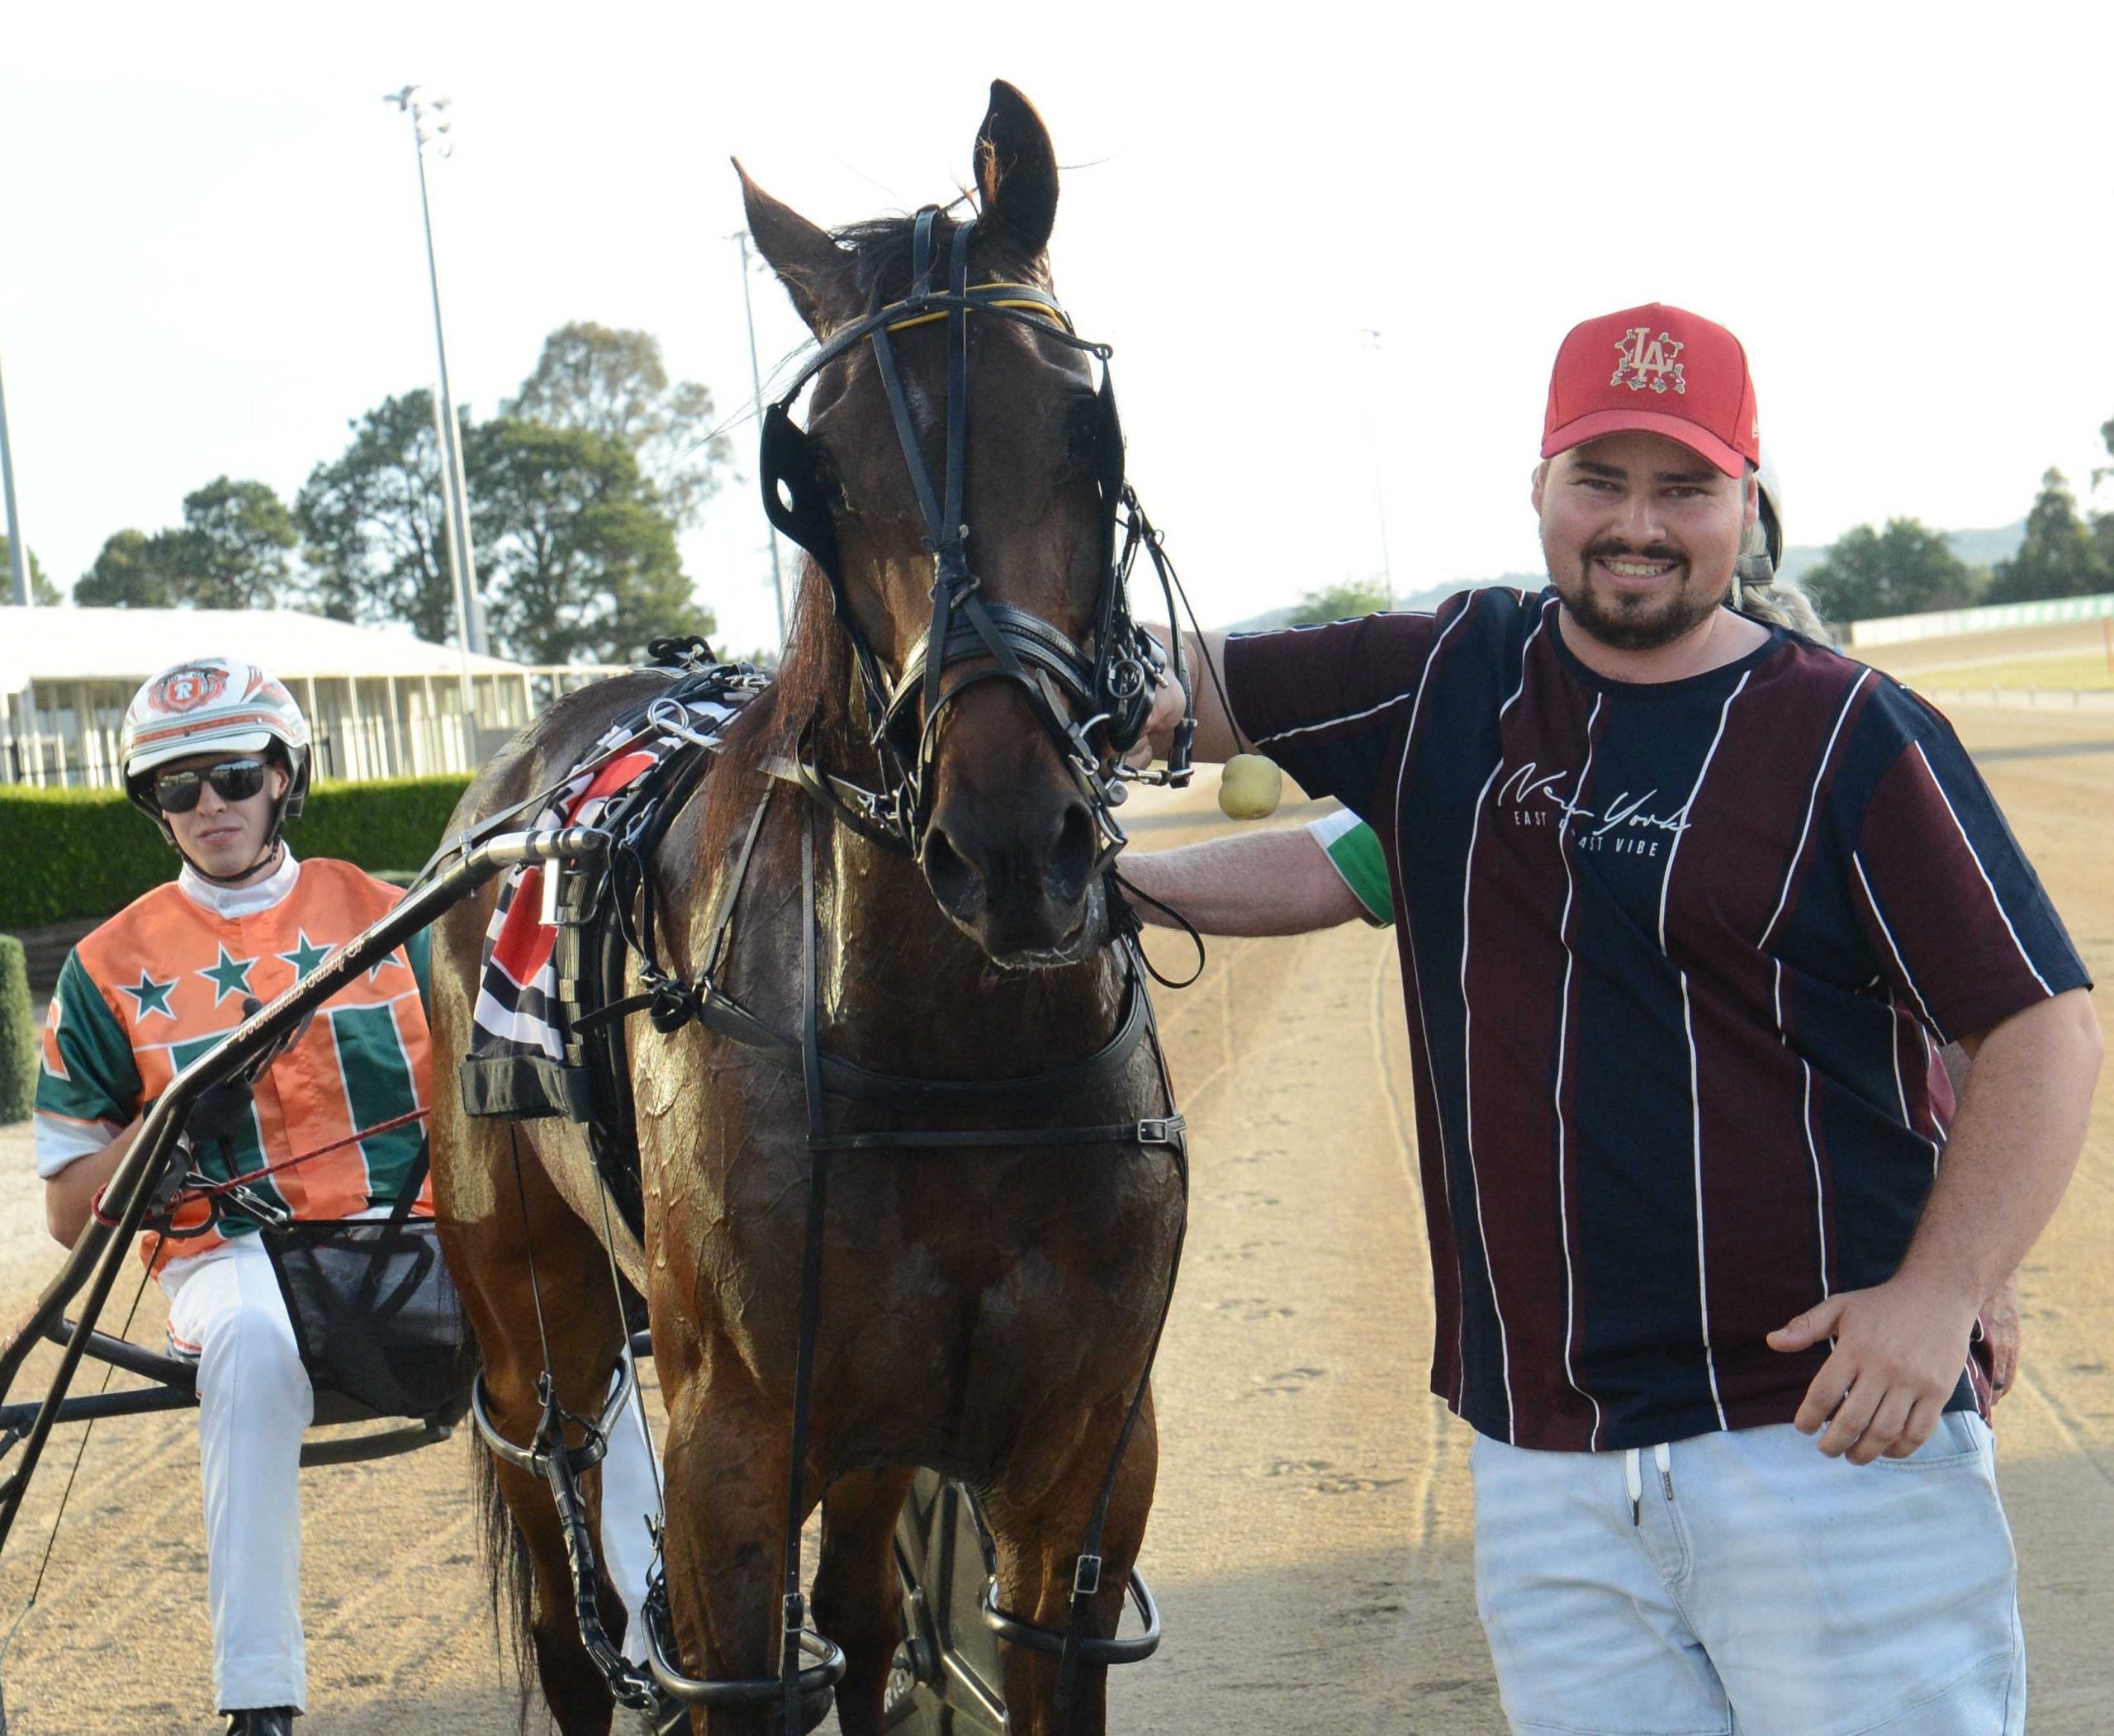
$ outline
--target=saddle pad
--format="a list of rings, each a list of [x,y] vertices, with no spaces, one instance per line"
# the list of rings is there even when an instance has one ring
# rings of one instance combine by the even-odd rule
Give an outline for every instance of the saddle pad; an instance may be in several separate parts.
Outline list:
[[[469,1115],[527,1119],[559,1115],[585,1122],[592,1118],[587,1074],[569,1055],[569,1009],[562,997],[555,956],[557,932],[552,899],[546,896],[546,869],[535,864],[511,870],[502,883],[486,940],[471,1052],[459,1070],[463,1108]],[[671,693],[656,700],[648,715],[628,715],[600,737],[573,775],[536,817],[532,829],[543,832],[572,824],[596,826],[626,793],[680,747],[715,744],[751,694],[742,687]]]

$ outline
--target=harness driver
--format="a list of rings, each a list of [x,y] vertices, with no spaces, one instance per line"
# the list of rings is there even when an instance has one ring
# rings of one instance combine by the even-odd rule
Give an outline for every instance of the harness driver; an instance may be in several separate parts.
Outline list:
[[[254,1079],[235,1079],[206,1093],[186,1123],[193,1177],[242,1186],[210,1202],[189,1194],[142,1241],[141,1255],[167,1295],[172,1349],[196,1364],[216,1698],[228,1733],[287,1736],[306,1704],[305,1646],[299,1610],[301,1447],[315,1397],[259,1224],[386,1217],[413,1188],[412,1215],[430,1218],[423,1120],[430,1102],[426,934],[420,932],[325,1004]],[[181,856],[178,875],[136,900],[83,939],[64,962],[46,1019],[36,1098],[36,1147],[50,1233],[71,1246],[156,1098],[179,1070],[394,906],[402,894],[348,862],[295,858],[281,834],[303,809],[311,766],[309,725],[285,685],[245,661],[210,656],[173,665],[141,686],[125,716],[120,747],[126,794]],[[611,1512],[657,1511],[651,1465],[639,1430],[614,1430],[605,1487]],[[613,1525],[604,1558],[635,1623],[648,1553],[642,1525]]]

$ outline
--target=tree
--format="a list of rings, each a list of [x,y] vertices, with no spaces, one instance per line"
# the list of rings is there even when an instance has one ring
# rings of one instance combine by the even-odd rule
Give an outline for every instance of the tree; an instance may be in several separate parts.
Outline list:
[[[1882,533],[1868,525],[1856,527],[1837,539],[1819,564],[1808,572],[1800,583],[1823,619],[1840,626],[1858,620],[1961,607],[1974,600],[1979,573],[1955,554],[1943,535],[1912,518],[1890,519]]]
[[[33,548],[26,551],[27,573],[32,601],[36,607],[58,607],[66,600],[46,576]],[[12,602],[12,547],[9,537],[0,532],[0,574],[5,574],[6,600]]]
[[[232,609],[277,607],[292,581],[287,555],[298,541],[292,517],[273,489],[259,481],[234,481],[224,475],[187,496],[182,505],[185,524],[175,550],[180,579],[179,601],[189,606]]]
[[[616,439],[580,428],[555,428],[521,417],[500,417],[475,429],[468,449],[474,534],[495,644],[524,662],[615,662],[638,656],[650,638],[666,634],[713,632],[712,613],[696,604],[675,547],[675,525],[628,446]]]
[[[1321,624],[1360,616],[1388,609],[1391,600],[1386,585],[1377,578],[1347,581],[1339,584],[1304,594],[1287,622],[1287,625]]]
[[[691,524],[721,479],[718,473],[732,456],[726,437],[711,434],[715,406],[707,387],[694,382],[670,383],[656,339],[644,332],[614,330],[582,320],[564,325],[547,336],[535,368],[501,413],[510,417],[593,434],[625,446],[678,526]]]
[[[292,590],[292,576],[287,554],[297,540],[288,511],[268,484],[221,477],[185,497],[183,525],[149,534],[128,528],[107,538],[93,566],[75,586],[75,601],[85,606],[183,607],[250,609],[279,606]]]
[[[2091,534],[2096,562],[2110,585],[2114,585],[2114,510],[2093,515],[2091,520]],[[2114,457],[2114,419],[2111,419],[2101,427],[2101,435],[2111,457]],[[2114,465],[2094,469],[2092,478],[2095,491],[2114,475]]]
[[[168,558],[168,532],[152,538],[135,528],[118,531],[107,538],[89,572],[83,575],[74,587],[74,600],[83,606],[149,608],[175,607],[173,562]]]
[[[2014,557],[1998,564],[1988,597],[1993,602],[2024,601],[2092,594],[2114,587],[2114,574],[2106,565],[2078,512],[2076,500],[2061,470],[2051,468],[2043,475],[2041,491],[2027,517],[2024,538]]]
[[[351,424],[353,440],[338,460],[316,466],[296,498],[295,511],[312,573],[312,595],[324,613],[339,619],[372,623],[407,622],[421,639],[443,643],[453,636],[455,614],[453,571],[448,553],[439,442],[431,393],[416,390],[393,397]]]

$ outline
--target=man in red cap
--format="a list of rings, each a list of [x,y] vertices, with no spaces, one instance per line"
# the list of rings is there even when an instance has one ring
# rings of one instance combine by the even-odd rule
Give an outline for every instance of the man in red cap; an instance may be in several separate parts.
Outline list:
[[[1894,681],[1736,606],[1735,567],[1756,508],[1760,429],[1743,350],[1728,331],[1657,303],[1579,325],[1558,352],[1532,489],[1551,585],[1538,595],[1495,587],[1458,595],[1435,609],[1232,638],[1222,647],[1226,709],[1198,683],[1198,757],[1258,750],[1371,823],[1384,851],[1403,965],[1438,1316],[1432,1387],[1475,1429],[1477,1598],[1513,1727],[1522,1733],[2013,1733],[2024,1728],[2025,1677],[2011,1541],[1998,1497],[1974,1316],[2053,1213],[2078,1153],[2102,1047],[2083,965],[1993,800],[1944,719]],[[1358,916],[1358,900],[1324,854],[1295,832],[1274,881],[1209,846],[1124,861],[1141,889],[1233,932],[1291,932]],[[1950,1122],[1933,1093],[1932,1054],[1956,1041],[1976,1059]],[[1179,706],[1164,695],[1151,738],[1162,747]]]

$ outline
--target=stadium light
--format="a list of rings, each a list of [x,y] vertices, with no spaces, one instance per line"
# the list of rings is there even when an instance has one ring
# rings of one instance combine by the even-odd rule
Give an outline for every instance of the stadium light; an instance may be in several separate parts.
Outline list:
[[[412,120],[435,333],[438,374],[436,424],[442,449],[443,481],[451,559],[456,575],[456,614],[460,642],[467,652],[486,654],[487,639],[481,598],[477,592],[459,426],[450,387],[425,163],[428,147],[443,158],[452,154],[448,96],[429,92],[418,84],[410,84],[382,97]],[[466,728],[475,727],[470,679],[466,664],[463,677]]]

